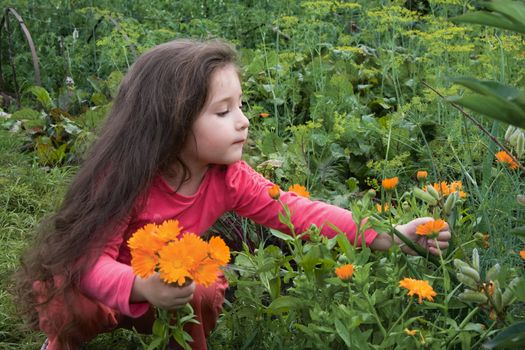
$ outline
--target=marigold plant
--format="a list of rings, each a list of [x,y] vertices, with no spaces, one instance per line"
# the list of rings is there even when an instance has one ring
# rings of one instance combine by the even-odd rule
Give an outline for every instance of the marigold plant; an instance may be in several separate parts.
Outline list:
[[[522,259],[525,260],[525,250],[521,250],[523,251],[519,251],[521,252],[519,253]]]
[[[293,184],[295,185],[290,186],[288,190],[290,192],[296,193],[298,195],[309,199],[310,195],[309,191],[307,191],[306,187],[303,186],[298,184]]]
[[[418,295],[419,299],[419,303],[421,304],[423,298],[433,302],[433,297],[437,295],[437,294],[430,285],[428,281],[422,280],[418,280],[410,278],[405,278],[399,282],[399,286],[408,289],[408,296]]]
[[[461,181],[453,181],[453,182],[449,184],[445,181],[441,181],[443,182],[431,184],[433,185],[432,186],[438,193],[444,197],[448,197],[451,193],[458,192],[459,198],[464,198],[468,195],[462,190],[463,186]],[[426,186],[422,189],[426,190]]]

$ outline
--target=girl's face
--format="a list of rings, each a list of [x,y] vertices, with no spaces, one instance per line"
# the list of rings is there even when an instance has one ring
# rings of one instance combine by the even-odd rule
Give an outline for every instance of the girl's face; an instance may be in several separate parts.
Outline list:
[[[182,152],[182,161],[191,168],[208,166],[210,164],[230,164],[241,159],[243,146],[247,139],[249,122],[242,110],[242,93],[240,81],[236,69],[232,64],[216,70],[212,75],[210,81],[210,91],[208,100],[193,125],[192,129],[194,137],[190,137]]]

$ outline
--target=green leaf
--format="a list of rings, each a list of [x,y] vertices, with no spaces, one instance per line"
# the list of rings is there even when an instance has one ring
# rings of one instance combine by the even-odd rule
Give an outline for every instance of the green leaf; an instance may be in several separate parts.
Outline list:
[[[514,235],[515,235],[522,240],[525,240],[525,225],[517,227],[516,227],[511,230],[510,233]]]
[[[449,98],[448,101],[452,102],[476,112],[489,117],[517,126],[521,128],[525,128],[525,113],[518,106],[511,102],[504,100],[497,96],[470,95],[457,98]]]
[[[289,235],[273,229],[270,229],[271,234],[276,237],[285,241],[293,241],[294,239],[293,237]]]
[[[470,12],[463,15],[452,18],[451,21],[461,23],[469,23],[485,25],[503,29],[505,29],[525,34],[525,4],[521,2],[509,0],[498,0],[500,1],[486,2],[484,4],[489,11],[482,11]]]
[[[27,90],[30,92],[34,95],[37,100],[42,106],[47,111],[53,108],[55,108],[55,105],[49,94],[45,88],[38,86],[32,86]]]
[[[297,308],[301,306],[304,302],[299,298],[291,296],[281,296],[273,301],[267,308],[267,311],[272,314],[278,314],[282,313],[287,312],[291,309]]]
[[[492,339],[488,341],[483,344],[483,348],[488,349],[498,349],[509,348],[516,349],[525,347],[525,320],[514,324],[504,329],[499,333]]]
[[[336,330],[338,334],[345,343],[347,347],[351,347],[352,344],[351,341],[350,333],[345,325],[337,318],[335,318],[334,322]]]

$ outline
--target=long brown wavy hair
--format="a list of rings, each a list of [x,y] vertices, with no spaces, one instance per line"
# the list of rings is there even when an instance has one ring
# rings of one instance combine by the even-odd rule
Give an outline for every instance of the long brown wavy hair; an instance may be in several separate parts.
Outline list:
[[[117,96],[97,139],[90,148],[84,161],[69,188],[58,211],[42,222],[37,229],[35,242],[22,257],[21,266],[14,276],[16,304],[24,317],[33,328],[38,327],[37,302],[32,288],[34,281],[42,281],[48,290],[48,297],[76,289],[83,272],[91,266],[118,225],[122,223],[131,215],[157,173],[170,171],[177,162],[183,170],[180,178],[185,179],[189,176],[187,169],[179,158],[182,147],[192,135],[191,130],[194,121],[204,106],[208,97],[210,77],[215,70],[230,64],[237,65],[236,52],[229,44],[218,40],[202,41],[185,39],[172,41],[155,47],[138,58],[121,82]],[[53,281],[56,275],[63,280],[58,287]],[[74,309],[74,304],[65,306]]]

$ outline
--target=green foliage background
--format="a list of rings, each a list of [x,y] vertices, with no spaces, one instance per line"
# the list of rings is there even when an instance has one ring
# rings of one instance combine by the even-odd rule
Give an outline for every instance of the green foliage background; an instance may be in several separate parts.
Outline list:
[[[452,77],[467,76],[523,87],[525,52],[522,36],[493,28],[454,24],[448,19],[479,7],[480,2],[464,0],[431,0],[427,3],[403,1],[232,1],[228,0],[176,1],[95,1],[52,0],[44,2],[25,0],[3,1],[2,8],[13,7],[22,16],[35,42],[42,72],[43,87],[34,87],[34,73],[29,49],[16,22],[11,18],[13,58],[22,106],[3,106],[9,116],[1,120],[4,129],[22,128],[18,134],[2,131],[1,204],[0,218],[2,225],[0,245],[8,254],[1,258],[0,349],[34,348],[42,336],[23,330],[8,297],[9,274],[16,267],[18,254],[31,236],[31,230],[41,217],[57,205],[62,191],[109,107],[120,80],[137,56],[154,45],[179,37],[226,38],[238,48],[243,69],[243,85],[251,131],[245,160],[284,188],[294,183],[304,184],[316,199],[321,199],[347,208],[368,189],[380,190],[379,181],[385,177],[400,176],[399,194],[413,187],[416,170],[427,169],[430,182],[461,180],[469,197],[457,218],[453,241],[458,246],[470,241],[456,256],[467,259],[476,243],[472,236],[477,232],[490,235],[489,247],[481,252],[481,264],[485,269],[498,262],[510,270],[522,265],[516,252],[525,248],[509,230],[525,222],[525,213],[514,198],[524,192],[523,174],[494,164],[494,153],[499,150],[490,139],[422,84],[426,82],[447,96],[463,95],[463,87],[453,84]],[[8,40],[4,30],[1,40],[3,92],[14,94],[13,72],[8,61]],[[252,248],[261,244],[267,232],[245,221],[233,218],[238,234],[248,238]],[[503,141],[506,124],[475,115],[493,136]],[[92,348],[104,348],[113,339],[109,336],[93,342]],[[125,333],[115,339],[133,343],[133,336]],[[523,305],[510,313],[523,316]]]

